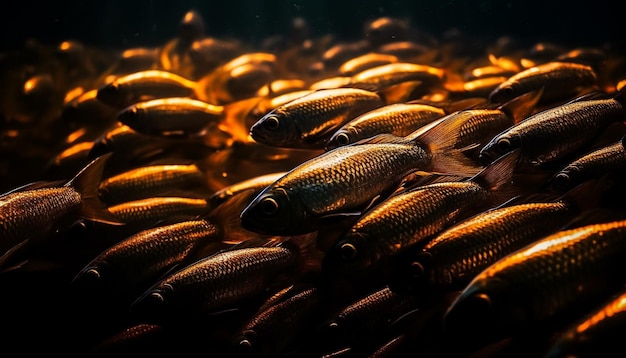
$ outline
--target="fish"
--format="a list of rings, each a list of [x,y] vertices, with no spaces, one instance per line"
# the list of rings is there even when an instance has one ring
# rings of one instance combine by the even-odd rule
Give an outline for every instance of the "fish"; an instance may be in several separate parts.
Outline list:
[[[562,230],[546,236],[527,246],[493,263],[474,278],[448,308],[442,321],[447,332],[462,332],[470,328],[482,335],[484,341],[518,334],[532,327],[542,330],[554,329],[577,312],[591,309],[624,284],[623,272],[626,253],[626,221],[618,220],[581,226],[571,229]]]
[[[201,169],[201,164],[191,163],[152,165],[140,166],[106,178],[101,181],[98,189],[101,200],[109,205],[113,205],[132,200],[143,199],[155,196],[164,196],[179,192],[190,191],[194,193],[206,192],[208,191],[206,175],[205,169]]]
[[[623,289],[610,294],[605,301],[599,304],[594,308],[557,332],[554,339],[548,345],[544,357],[549,358],[594,356],[610,356],[619,349],[620,338],[626,323],[626,294]]]
[[[619,140],[590,151],[574,159],[561,168],[556,171],[549,180],[552,188],[556,190],[563,191],[567,190],[583,182],[612,173],[621,173],[626,167],[626,151],[624,146],[626,137],[625,135]]]
[[[383,133],[389,133],[398,136],[406,136],[413,132],[424,125],[444,116],[446,114],[443,108],[432,106],[419,104],[397,103],[380,107],[367,112],[351,120],[342,126],[330,137],[325,146],[326,151]]]
[[[600,136],[601,132],[611,124],[620,120],[625,111],[623,102],[626,91],[612,94],[609,98],[595,98],[596,94],[581,96],[567,103],[543,110],[531,115],[524,120],[506,129],[493,137],[480,151],[478,158],[481,163],[485,164],[510,151],[519,148],[525,161],[537,167],[546,166],[585,148]]]
[[[440,85],[445,81],[446,75],[446,71],[442,68],[421,64],[406,62],[395,62],[387,64],[376,66],[362,71],[351,76],[349,83],[343,86],[344,87],[364,89],[373,92],[378,92],[395,85],[405,82],[419,81],[423,83],[427,86],[436,86]]]
[[[149,226],[172,217],[193,218],[209,213],[209,206],[206,198],[198,197],[164,196],[162,197],[150,197],[141,199],[131,200],[108,206],[108,211],[120,221],[125,222],[129,227],[142,226]]]
[[[33,189],[18,190],[0,195],[0,215],[2,222],[0,229],[0,267],[7,269],[12,261],[53,237],[55,231],[63,227],[63,222],[72,222],[81,218],[109,225],[122,225],[126,223],[108,211],[106,205],[98,198],[98,187],[103,170],[110,155],[104,155],[93,160],[84,167],[72,178],[63,185]]]
[[[247,318],[233,340],[233,349],[238,357],[244,357],[271,356],[285,351],[295,340],[299,334],[305,334],[311,329],[306,327],[315,321],[315,315],[318,311],[323,300],[322,294],[316,286],[301,291],[265,309],[259,311]]]
[[[360,341],[374,338],[389,331],[393,325],[407,313],[419,307],[419,300],[418,296],[405,295],[394,292],[385,285],[350,302],[334,312],[330,317],[326,318],[319,329],[325,341],[330,341],[345,345],[352,345]]]
[[[252,197],[256,196],[262,190],[287,173],[286,171],[280,171],[256,176],[234,183],[214,192],[214,193],[209,196],[208,200],[211,208],[216,208],[230,199],[249,191]]]
[[[187,97],[170,97],[168,98],[148,100],[130,106],[119,112],[116,117],[119,122],[138,132],[154,136],[180,136],[185,137],[190,136],[215,135],[219,131],[218,124],[223,119],[224,107],[213,105],[209,103]],[[225,138],[228,133],[224,133]]]
[[[242,212],[240,216],[243,227],[251,231],[279,235],[295,235],[315,231],[328,219],[357,215],[379,197],[383,197],[396,189],[408,174],[418,171],[431,171],[468,176],[476,174],[480,169],[459,151],[452,148],[456,140],[460,123],[454,120],[432,123],[431,128],[417,131],[406,137],[400,137],[389,135],[379,135],[368,140],[330,150],[306,161],[292,169],[261,192]]]
[[[71,282],[72,286],[87,292],[93,292],[110,296],[125,294],[129,292],[141,293],[136,290],[144,290],[161,276],[176,267],[185,263],[190,263],[192,259],[199,259],[198,254],[212,242],[218,242],[222,237],[221,229],[206,219],[187,220],[160,226],[139,231],[105,249],[87,263],[74,277]]]
[[[597,74],[591,66],[572,62],[551,61],[546,63],[540,64],[523,70],[510,77],[505,81],[496,87],[489,95],[489,101],[496,103],[501,103],[506,102],[527,92],[543,89],[541,100],[543,103],[570,98],[579,94],[583,91],[592,88],[597,85]]]
[[[125,108],[144,101],[173,97],[188,97],[203,100],[209,99],[203,93],[203,88],[197,82],[169,71],[159,70],[144,70],[120,76],[98,88],[96,98],[100,101],[118,110],[122,110]]]
[[[378,53],[374,52],[371,52],[366,54],[358,56],[347,61],[342,64],[339,68],[339,73],[346,76],[351,76],[355,74],[370,68],[391,63],[394,63],[399,61],[397,57],[392,55]]]
[[[322,89],[298,98],[275,108],[254,123],[250,129],[250,136],[257,142],[268,145],[287,148],[310,149],[323,149],[325,144],[334,131],[353,118],[375,108],[381,107],[384,103],[378,94],[363,90],[351,88],[334,88],[332,89]]]
[[[535,198],[528,202],[516,204],[508,202],[500,206],[476,214],[444,230],[418,250],[394,265],[390,277],[389,288],[395,292],[414,295],[430,295],[462,289],[479,273],[498,260],[548,235],[571,226],[577,217],[587,211],[600,207],[600,196],[601,184],[597,182],[588,182],[573,189],[553,200]]]
[[[253,97],[257,95],[258,91],[270,84],[273,80],[277,79],[277,55],[267,52],[248,52],[234,58],[216,68],[202,78],[198,80],[206,102],[216,105],[225,105],[240,100]]]
[[[393,260],[409,250],[427,244],[434,236],[457,222],[481,211],[502,203],[516,196],[517,191],[512,180],[519,154],[514,152],[482,170],[474,176],[465,180],[427,184],[401,190],[386,198],[366,211],[346,230],[338,238],[333,246],[325,255],[323,266],[325,272],[351,276],[360,273],[364,273],[387,269]]]
[[[247,300],[257,297],[271,286],[273,282],[293,279],[302,273],[316,270],[315,262],[312,245],[314,236],[301,236],[268,244],[246,247],[234,247],[200,259],[161,278],[136,299],[131,305],[131,312],[137,317],[159,321],[169,321],[173,319],[215,313],[234,307]],[[280,280],[281,275],[286,278]]]

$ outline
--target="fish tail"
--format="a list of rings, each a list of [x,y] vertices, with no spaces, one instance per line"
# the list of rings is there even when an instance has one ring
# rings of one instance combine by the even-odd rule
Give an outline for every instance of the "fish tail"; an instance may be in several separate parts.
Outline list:
[[[614,99],[618,101],[621,105],[626,107],[626,86],[616,92],[614,96]]]
[[[250,189],[232,197],[222,203],[211,209],[207,216],[210,222],[214,224],[219,228],[222,242],[226,244],[237,244],[255,239],[264,240],[269,236],[260,234],[245,229],[241,226],[240,213],[249,203],[254,198],[255,191]]]
[[[107,161],[113,153],[107,153],[95,159],[88,164],[64,186],[72,187],[81,194],[81,216],[89,220],[114,225],[123,225],[123,223],[110,212],[104,202],[102,202],[99,196],[99,188],[104,168]]]
[[[454,148],[459,137],[461,127],[465,122],[463,116],[448,115],[436,121],[413,139],[416,144],[423,145],[432,155],[432,171],[455,175],[470,177],[475,175],[482,170],[482,167],[462,152],[467,148]]]
[[[306,234],[286,237],[280,245],[284,245],[297,253],[298,261],[298,274],[304,274],[314,272],[320,272],[321,268],[321,264],[325,254],[317,246],[317,241],[318,233],[316,232]]]
[[[543,93],[544,88],[542,87],[541,89],[534,91],[528,92],[509,101],[501,105],[499,108],[505,113],[513,120],[513,124],[517,124],[532,114],[537,104]]]
[[[497,194],[496,197],[508,200],[521,194],[521,187],[517,185],[515,180],[513,180],[516,169],[520,157],[520,153],[519,149],[510,152],[500,157],[471,178],[471,180]]]

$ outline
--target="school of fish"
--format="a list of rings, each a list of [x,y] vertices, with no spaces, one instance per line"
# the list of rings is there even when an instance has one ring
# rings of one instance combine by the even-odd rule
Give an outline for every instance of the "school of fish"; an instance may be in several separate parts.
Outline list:
[[[287,31],[254,44],[208,35],[201,14],[191,9],[180,22],[179,32],[158,46],[107,50],[68,40],[55,47],[31,41],[0,56],[3,89],[0,104],[0,271],[3,351],[109,357],[115,354],[204,355],[219,357],[595,357],[625,353],[620,341],[626,329],[626,54],[616,46],[574,47],[553,43],[526,43],[510,37],[477,41],[455,31],[440,35],[427,34],[404,20],[384,16],[364,23],[362,38],[347,41],[332,34],[312,37],[304,19],[296,18]]]

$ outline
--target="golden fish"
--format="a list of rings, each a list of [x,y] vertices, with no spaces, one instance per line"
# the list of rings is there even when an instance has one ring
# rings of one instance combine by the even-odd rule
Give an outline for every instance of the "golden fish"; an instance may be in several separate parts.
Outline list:
[[[359,89],[349,88],[337,88],[335,89],[319,90],[293,100],[275,108],[260,119],[250,128],[250,134],[255,141],[272,146],[303,149],[323,149],[326,142],[335,130],[357,116],[375,108],[381,107],[384,103],[380,97],[375,93]]]

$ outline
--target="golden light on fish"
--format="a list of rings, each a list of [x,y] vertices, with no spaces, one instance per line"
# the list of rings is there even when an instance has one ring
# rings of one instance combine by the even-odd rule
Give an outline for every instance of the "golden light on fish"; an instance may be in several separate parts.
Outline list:
[[[486,277],[493,277],[506,268],[527,260],[527,258],[539,255],[550,255],[552,250],[556,248],[569,246],[575,242],[583,239],[599,229],[595,225],[582,229],[575,229],[567,232],[565,236],[564,232],[558,232],[549,236],[534,244],[532,244],[528,247],[497,262],[483,272]]]
[[[626,294],[622,294],[616,299],[611,302],[606,306],[602,309],[581,323],[576,327],[576,333],[583,333],[589,329],[589,328],[594,326],[608,318],[613,316],[617,314],[623,313],[626,309]]]
[[[64,104],[67,104],[74,100],[78,98],[85,93],[86,93],[84,88],[82,86],[78,86],[68,91],[65,96],[64,100]],[[94,93],[94,98],[97,93],[97,89]]]

